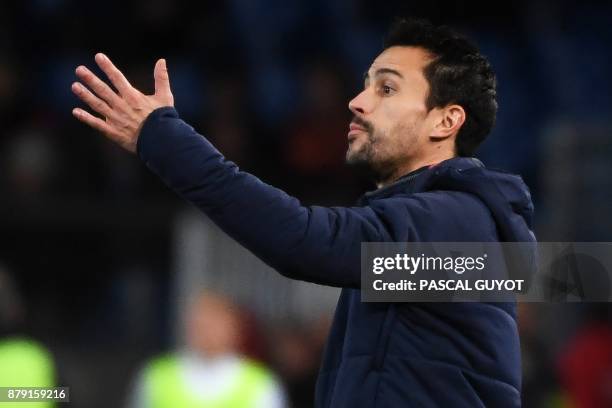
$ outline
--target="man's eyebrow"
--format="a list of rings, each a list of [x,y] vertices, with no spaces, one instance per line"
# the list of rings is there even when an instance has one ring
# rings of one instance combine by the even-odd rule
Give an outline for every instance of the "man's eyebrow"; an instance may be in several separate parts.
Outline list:
[[[404,78],[402,74],[398,71],[390,68],[381,68],[377,70],[376,70],[374,74],[374,76],[379,76],[385,74],[390,74],[395,75],[402,79]],[[368,80],[370,78],[369,74],[370,73],[366,71],[364,74],[364,80]]]

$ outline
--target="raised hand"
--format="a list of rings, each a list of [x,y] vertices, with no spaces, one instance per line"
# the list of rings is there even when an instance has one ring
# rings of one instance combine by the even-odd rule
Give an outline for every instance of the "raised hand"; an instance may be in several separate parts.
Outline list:
[[[117,91],[113,89],[84,66],[79,66],[76,70],[76,74],[86,86],[79,82],[72,83],[72,91],[94,111],[103,116],[104,120],[80,108],[74,108],[72,112],[77,119],[100,131],[107,137],[132,153],[136,152],[136,145],[142,125],[149,114],[155,109],[166,106],[173,106],[174,102],[170,86],[168,73],[165,60],[161,59],[156,62],[154,69],[155,91],[154,95],[145,95],[131,85],[125,77],[104,54],[100,53],[95,55],[96,63],[106,75]]]

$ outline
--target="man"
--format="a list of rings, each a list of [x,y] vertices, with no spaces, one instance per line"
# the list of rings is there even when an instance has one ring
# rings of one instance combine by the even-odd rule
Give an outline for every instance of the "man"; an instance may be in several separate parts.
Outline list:
[[[520,406],[520,356],[514,304],[456,303],[452,304],[364,303],[360,301],[360,243],[370,241],[422,242],[463,241],[470,242],[535,241],[531,229],[532,206],[528,190],[519,177],[488,170],[471,156],[493,127],[497,107],[494,75],[488,61],[467,41],[446,28],[436,27],[426,22],[409,20],[396,23],[392,28],[382,53],[374,60],[366,75],[364,89],[348,105],[354,116],[349,128],[347,162],[369,167],[380,188],[363,196],[357,207],[343,208],[304,207],[298,200],[242,171],[222,156],[205,138],[179,119],[173,103],[165,60],[159,60],[155,67],[155,94],[147,97],[134,89],[105,55],[96,54],[96,61],[116,88],[117,93],[81,65],[75,73],[92,91],[75,82],[72,90],[105,120],[77,108],[74,115],[128,150],[135,153],[176,192],[199,207],[226,232],[285,276],[327,285],[343,287],[317,383],[316,398],[317,407],[395,407],[413,406],[472,407],[478,406],[511,407]]]
[[[220,294],[207,291],[198,295],[187,310],[185,331],[186,347],[180,351],[153,358],[140,373],[130,407],[138,408],[281,408],[286,406],[282,389],[272,374],[263,366],[240,355],[240,348],[243,334],[240,312],[238,308],[231,300]]]

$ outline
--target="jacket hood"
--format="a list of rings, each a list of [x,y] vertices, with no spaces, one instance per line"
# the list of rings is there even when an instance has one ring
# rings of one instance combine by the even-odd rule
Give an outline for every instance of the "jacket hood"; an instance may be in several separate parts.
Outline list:
[[[523,242],[528,244],[503,248],[504,256],[508,268],[515,277],[525,279],[528,288],[537,268],[537,254],[536,239],[532,227],[534,209],[529,190],[520,176],[504,172],[487,169],[480,161],[474,158],[457,157],[410,173],[391,185],[367,194],[368,199],[382,198],[408,192],[413,193],[431,191],[459,191],[471,194],[479,198],[489,210],[497,227],[500,242]]]
[[[419,188],[423,191],[434,190],[442,190],[463,191],[477,196],[490,210],[500,233],[500,241],[513,242],[526,242],[535,241],[535,236],[533,232],[533,218],[534,208],[529,189],[520,176],[500,171],[487,169],[478,159],[458,157],[443,162],[430,168],[423,178],[419,177],[415,182],[424,184]]]
[[[477,196],[489,209],[498,228],[500,236],[500,241],[511,242],[530,242],[535,241],[535,236],[532,231],[534,209],[529,189],[520,176],[500,171],[487,169],[477,158],[456,157],[428,167],[417,170],[407,175],[390,185],[365,194],[367,200],[384,198],[395,194],[408,192],[412,193],[436,190],[461,191]]]

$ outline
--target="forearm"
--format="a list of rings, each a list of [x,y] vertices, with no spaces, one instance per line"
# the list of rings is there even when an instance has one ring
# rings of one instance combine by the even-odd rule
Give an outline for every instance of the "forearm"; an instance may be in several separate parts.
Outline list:
[[[360,241],[387,241],[386,222],[381,222],[376,211],[371,208],[338,208],[304,207],[296,199],[244,172],[228,161],[202,136],[181,120],[173,108],[174,102],[165,60],[159,59],[154,67],[155,91],[154,95],[146,95],[134,88],[108,58],[102,54],[96,54],[96,62],[114,86],[114,90],[84,66],[79,66],[75,72],[89,88],[75,82],[72,87],[73,92],[94,111],[103,117],[96,116],[80,108],[73,109],[74,116],[129,151],[136,151],[149,168],[180,195],[201,209],[228,234],[281,273],[290,277],[334,286],[359,287],[359,265]]]
[[[248,174],[239,170],[236,165],[228,161],[205,139],[179,118],[175,110],[171,108],[162,108],[153,112],[143,125],[138,144],[138,154],[151,170],[155,173],[170,187],[204,212],[226,232],[266,262],[290,277],[338,286],[354,286],[358,284],[359,237],[347,247],[346,240],[337,240],[338,230],[344,225],[350,229],[358,228],[353,217],[349,220],[343,215],[345,209],[341,210],[302,206],[298,200]],[[331,252],[345,252],[346,257],[333,256]],[[335,264],[333,260],[344,259],[344,265]]]

